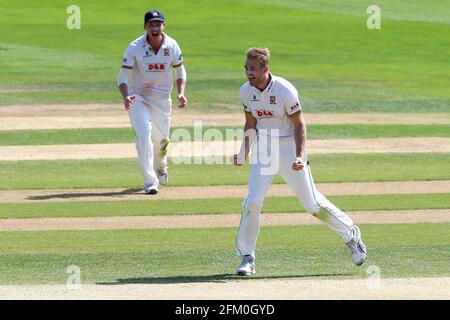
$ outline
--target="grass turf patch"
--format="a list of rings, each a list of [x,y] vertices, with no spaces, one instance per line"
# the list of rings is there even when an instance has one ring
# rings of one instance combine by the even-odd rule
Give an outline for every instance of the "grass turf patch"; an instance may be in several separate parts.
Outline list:
[[[233,273],[239,261],[234,252],[236,228],[213,228],[207,229],[145,230],[87,231],[9,232],[0,234],[0,284],[40,284],[44,283],[65,284],[69,275],[65,272],[70,264],[80,267],[82,283],[101,283],[105,284],[130,283],[175,283],[226,280],[233,279]],[[257,251],[258,274],[254,278],[342,278],[346,277],[367,278],[366,267],[373,265],[380,266],[381,277],[408,277],[449,276],[448,265],[450,261],[450,240],[441,236],[449,229],[450,224],[402,224],[398,225],[360,225],[368,251],[368,258],[362,268],[354,266],[345,247],[336,236],[324,226],[300,226],[262,227],[259,235]]]
[[[448,3],[441,1],[431,3],[416,1],[411,5],[399,0],[380,3],[383,12],[382,30],[369,30],[366,26],[368,3],[352,1],[342,6],[325,1],[294,2],[218,0],[213,2],[205,0],[176,2],[156,0],[151,4],[166,13],[169,24],[166,31],[178,41],[183,51],[189,76],[188,95],[192,107],[207,111],[226,110],[225,104],[239,105],[239,87],[245,80],[242,66],[245,49],[252,45],[268,46],[272,53],[271,69],[274,74],[287,78],[299,88],[305,108],[316,111],[364,111],[413,112],[448,111],[449,96],[449,68],[446,60],[449,44],[447,17]],[[64,24],[69,15],[65,12],[66,6],[54,1],[44,0],[31,4],[24,0],[1,3],[5,15],[1,22],[0,51],[0,87],[0,100],[2,104],[119,102],[120,98],[115,83],[123,52],[130,42],[142,34],[142,17],[149,3],[138,0],[131,9],[118,0],[80,1],[76,2],[82,11],[81,30],[69,30]],[[35,40],[30,46],[28,31],[32,27]],[[287,45],[278,39],[303,39]],[[268,38],[260,29],[270,29],[272,37]],[[211,41],[191,41],[194,36]],[[98,41],[99,35],[110,34],[107,38]],[[260,18],[260,12],[265,12],[265,19]],[[36,16],[42,17],[38,22],[32,19]]]
[[[135,137],[132,128],[95,128],[91,129],[66,129],[44,130],[28,130],[0,131],[0,145],[6,146],[19,145],[45,145],[68,144],[91,144],[114,143],[129,143],[134,142]],[[450,125],[376,125],[354,124],[338,124],[336,125],[308,125],[308,139],[372,138],[413,137],[450,137]],[[205,126],[196,134],[193,127],[181,127],[171,128],[171,134],[175,132],[176,136],[171,135],[172,141],[180,141],[180,135],[191,140],[204,140],[208,141],[214,137],[221,141],[228,138],[234,139],[234,134],[238,134],[242,130],[242,126],[219,126],[215,127],[211,126]]]
[[[115,159],[111,160],[62,160],[40,161],[0,161],[0,189],[55,189],[78,188],[139,188],[143,185],[139,170],[139,165],[137,159]],[[313,155],[309,156],[312,172],[316,182],[344,182],[444,180],[450,179],[450,154],[330,154],[325,155]],[[228,164],[219,165],[195,164],[182,164],[176,165],[169,162],[170,186],[246,185],[249,171],[248,165],[240,167],[234,167]],[[273,183],[281,183],[283,179],[276,177]]]
[[[0,218],[27,218],[50,217],[84,217],[107,216],[138,216],[171,215],[210,214],[240,213],[242,204],[243,198],[224,198],[214,199],[169,200],[159,200],[143,201],[139,200],[117,201],[95,201],[24,203],[3,203],[0,207]],[[345,211],[405,210],[432,209],[443,209],[450,208],[450,193],[442,194],[425,194],[377,195],[333,196],[327,197],[340,208]],[[263,213],[286,213],[305,212],[296,197],[267,197],[264,202]]]
[[[450,19],[442,10],[448,8],[444,0],[435,0],[431,1],[426,5],[420,1],[410,1],[406,2],[402,1],[383,0],[379,0],[376,5],[382,8],[382,13],[384,18],[406,21],[430,22],[435,23],[450,24]],[[367,17],[366,11],[361,9],[361,7],[368,7],[371,1],[352,0],[348,0],[343,3],[339,3],[333,0],[305,0],[301,1],[293,0],[285,0],[281,2],[274,0],[249,0],[258,3],[266,3],[290,9],[301,8],[310,11],[328,12],[346,15]]]

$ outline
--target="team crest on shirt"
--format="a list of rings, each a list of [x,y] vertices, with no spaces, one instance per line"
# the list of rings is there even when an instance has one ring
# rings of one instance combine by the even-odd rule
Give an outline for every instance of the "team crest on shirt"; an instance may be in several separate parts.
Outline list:
[[[164,48],[163,51],[164,56],[169,56],[170,55],[170,51],[169,48]]]
[[[270,104],[276,104],[276,96],[270,96],[269,101]]]

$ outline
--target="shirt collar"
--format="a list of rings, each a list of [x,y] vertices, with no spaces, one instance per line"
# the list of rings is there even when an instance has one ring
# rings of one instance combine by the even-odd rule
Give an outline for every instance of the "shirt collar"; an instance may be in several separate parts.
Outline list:
[[[260,90],[259,88],[255,87],[253,88],[256,90],[260,93],[266,92],[264,93],[270,93],[273,87],[274,81],[272,74],[269,71],[269,81],[267,85],[264,89],[265,90]]]
[[[270,93],[273,87],[274,81],[273,76],[269,71],[270,80],[268,85],[264,91],[268,93]]]

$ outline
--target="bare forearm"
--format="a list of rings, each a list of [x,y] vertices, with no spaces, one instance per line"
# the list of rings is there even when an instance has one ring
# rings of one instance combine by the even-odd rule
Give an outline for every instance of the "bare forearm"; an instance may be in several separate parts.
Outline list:
[[[305,154],[306,134],[306,126],[302,123],[301,125],[297,126],[294,127],[294,138],[296,146],[296,155],[297,157],[301,157],[303,159]]]
[[[176,83],[177,87],[178,95],[180,95],[184,96],[185,94],[186,79],[182,78],[178,79],[177,78]]]
[[[128,85],[125,83],[121,83],[118,87],[121,94],[124,99],[128,96],[129,96]]]
[[[254,141],[256,137],[256,127],[246,122],[244,126],[244,138],[241,147],[240,154],[245,158],[243,159],[247,159],[249,153]]]

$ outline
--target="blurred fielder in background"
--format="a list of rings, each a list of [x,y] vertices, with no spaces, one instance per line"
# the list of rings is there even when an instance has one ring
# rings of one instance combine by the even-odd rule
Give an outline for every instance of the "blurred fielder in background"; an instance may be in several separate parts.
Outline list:
[[[173,70],[175,70],[179,104],[180,109],[188,105],[185,95],[186,73],[183,63],[183,59],[180,47],[175,40],[163,32],[165,27],[165,17],[159,10],[149,10],[144,17],[144,35],[131,42],[125,52],[117,81],[124,103],[125,109],[129,112],[130,120],[136,136],[136,146],[142,175],[144,179],[144,190],[146,194],[158,194],[158,185],[168,183],[167,148],[169,141],[169,134],[172,103],[171,94],[173,87]]]

